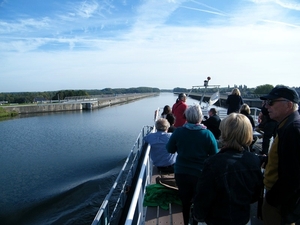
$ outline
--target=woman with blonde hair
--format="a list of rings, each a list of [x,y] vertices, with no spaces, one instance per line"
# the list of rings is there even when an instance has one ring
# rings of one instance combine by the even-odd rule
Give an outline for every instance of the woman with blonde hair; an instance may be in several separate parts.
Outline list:
[[[228,115],[233,112],[239,112],[239,110],[242,104],[244,104],[244,102],[241,96],[241,94],[238,88],[234,88],[232,91],[232,93],[227,97],[226,104],[228,105],[227,114]]]
[[[253,129],[255,128],[255,123],[253,118],[250,114],[251,112],[250,108],[248,104],[244,103],[241,107],[239,111],[240,113],[246,116],[249,120],[251,124]]]
[[[242,114],[232,113],[221,121],[220,127],[221,133],[222,149],[215,155],[209,158],[205,161],[201,176],[197,186],[197,193],[194,205],[194,215],[196,220],[200,222],[206,222],[207,225],[215,224],[232,225],[243,225],[247,224],[250,218],[250,204],[258,200],[263,183],[263,177],[258,156],[245,150],[243,146],[249,146],[252,142],[253,138],[252,127],[248,118]]]

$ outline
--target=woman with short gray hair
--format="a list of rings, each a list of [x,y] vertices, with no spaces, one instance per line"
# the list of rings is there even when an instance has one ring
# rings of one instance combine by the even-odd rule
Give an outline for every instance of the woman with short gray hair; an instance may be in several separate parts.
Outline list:
[[[211,131],[201,124],[202,118],[203,117],[201,108],[199,104],[197,104],[188,107],[185,112],[185,116],[187,121],[183,126],[176,129],[171,136],[167,145],[168,152],[173,153],[178,153],[174,168],[175,172],[175,178],[179,191],[179,196],[182,202],[184,224],[187,225],[189,221],[190,208],[196,191],[196,185],[199,177],[200,177],[204,161],[210,156],[216,154],[218,150],[217,143],[215,138]],[[198,224],[195,220],[193,224]]]
[[[203,117],[202,111],[199,104],[195,104],[194,106],[188,107],[186,111],[185,112],[186,119],[188,123],[195,124],[200,123],[202,121]]]

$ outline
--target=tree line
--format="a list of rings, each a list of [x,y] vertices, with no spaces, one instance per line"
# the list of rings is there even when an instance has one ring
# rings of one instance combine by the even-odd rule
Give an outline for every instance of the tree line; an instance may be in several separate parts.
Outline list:
[[[239,88],[240,91],[243,96],[251,96],[256,97],[267,94],[274,88],[274,86],[270,84],[263,84],[265,85],[260,85],[254,88],[249,88],[246,86],[239,85],[241,86],[228,87],[212,88],[209,89],[210,92],[214,92],[219,91],[221,95],[222,94],[227,94],[232,92],[233,88]],[[190,89],[189,89],[177,87],[173,89],[174,94],[175,93],[179,93],[181,92],[185,93],[188,93],[192,90]],[[193,89],[193,92],[198,93],[196,92],[203,93],[203,87],[198,89]],[[294,87],[297,92],[300,93],[300,87]]]
[[[30,103],[36,102],[37,99],[42,100],[40,99],[49,100],[62,100],[67,97],[80,96],[104,95],[130,94],[135,93],[143,93],[156,92],[160,92],[159,88],[145,87],[135,87],[131,88],[117,88],[113,89],[111,88],[107,88],[100,90],[64,90],[56,91],[34,92],[16,92],[4,93],[0,93],[0,102],[15,103],[19,104]]]
[[[22,104],[27,103],[34,103],[37,99],[54,100],[62,100],[67,97],[80,96],[107,95],[129,94],[136,93],[143,93],[156,92],[167,91],[177,93],[183,92],[185,93],[189,93],[191,89],[177,87],[172,90],[160,90],[159,88],[147,87],[133,87],[131,88],[105,88],[101,90],[96,89],[94,90],[64,90],[56,91],[34,92],[18,92],[4,93],[0,93],[0,103],[3,102]],[[254,88],[249,88],[245,85],[235,86],[235,87],[239,88],[243,96],[258,96],[263,95],[269,93],[274,86],[269,84],[264,84],[266,85],[261,85]],[[219,90],[220,94],[227,94],[231,92],[234,87],[221,87],[218,89],[216,88],[210,88],[210,92],[215,92]],[[193,92],[203,92],[203,88],[193,90]],[[294,87],[299,94],[300,92],[300,87]]]

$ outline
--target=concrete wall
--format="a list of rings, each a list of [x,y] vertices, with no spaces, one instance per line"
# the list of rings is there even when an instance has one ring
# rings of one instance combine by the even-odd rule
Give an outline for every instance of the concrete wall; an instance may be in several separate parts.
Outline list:
[[[20,114],[41,113],[48,112],[56,112],[67,111],[80,110],[82,109],[82,105],[79,103],[75,104],[61,103],[62,104],[57,103],[55,104],[41,104],[37,105],[19,106],[10,106],[4,107],[6,110],[11,111],[15,111],[19,113]]]
[[[60,103],[39,104],[35,105],[22,105],[6,106],[2,107],[4,108],[8,111],[15,111],[19,113],[20,114],[41,113],[52,112],[73,111],[87,109],[92,109],[101,108],[117,104],[125,103],[152,96],[156,96],[160,94],[158,93],[149,93],[145,94],[137,94],[121,95],[113,97],[106,98],[90,101],[76,101]]]

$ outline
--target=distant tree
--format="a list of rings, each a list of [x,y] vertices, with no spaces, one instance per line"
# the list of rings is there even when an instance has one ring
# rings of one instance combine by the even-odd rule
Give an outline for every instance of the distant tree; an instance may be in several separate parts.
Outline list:
[[[89,95],[86,91],[82,90],[62,90],[58,92],[57,92],[53,98],[52,96],[52,100],[62,100],[67,97],[78,96],[89,96]]]
[[[32,103],[36,97],[44,98],[48,100],[62,100],[66,97],[80,96],[101,95],[122,94],[139,93],[160,92],[160,89],[151,87],[137,87],[135,88],[117,88],[119,89],[106,88],[102,90],[62,90],[58,91],[40,92],[16,92],[4,93],[0,92],[0,101],[8,101],[8,103]]]
[[[189,91],[189,89],[177,87],[173,89],[173,92],[176,93],[188,93]]]
[[[264,84],[266,85],[261,85],[256,87],[254,91],[255,94],[268,94],[274,87],[275,86],[268,84]]]

